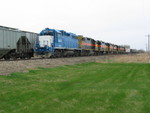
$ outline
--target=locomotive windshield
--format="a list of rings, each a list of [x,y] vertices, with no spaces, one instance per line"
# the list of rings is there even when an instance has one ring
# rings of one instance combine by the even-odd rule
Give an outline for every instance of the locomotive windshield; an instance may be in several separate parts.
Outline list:
[[[41,34],[42,35],[48,35],[53,36],[53,31],[47,31]]]
[[[39,39],[39,43],[40,47],[51,47],[52,45],[50,44],[52,44],[54,39],[54,35],[53,31],[47,30],[43,31],[40,33]]]

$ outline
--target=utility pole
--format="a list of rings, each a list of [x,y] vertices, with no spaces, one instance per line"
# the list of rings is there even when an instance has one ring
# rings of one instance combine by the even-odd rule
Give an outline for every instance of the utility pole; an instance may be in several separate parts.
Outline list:
[[[148,43],[147,52],[150,52],[150,34],[146,35],[148,38],[148,42],[147,45]]]
[[[147,50],[149,58],[149,64],[150,62],[150,34],[149,34],[145,36],[148,36],[148,46]]]
[[[150,41],[150,35],[146,35],[148,36],[148,52],[150,52],[150,43],[149,45]]]

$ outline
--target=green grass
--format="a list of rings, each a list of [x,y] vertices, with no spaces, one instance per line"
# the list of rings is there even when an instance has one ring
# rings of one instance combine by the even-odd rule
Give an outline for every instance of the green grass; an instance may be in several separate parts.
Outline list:
[[[27,73],[14,73],[9,76],[0,76],[0,113],[150,113],[150,64],[111,64],[89,63],[82,64],[74,65],[70,66],[68,65],[60,67],[46,69],[40,68],[37,70],[32,70]]]

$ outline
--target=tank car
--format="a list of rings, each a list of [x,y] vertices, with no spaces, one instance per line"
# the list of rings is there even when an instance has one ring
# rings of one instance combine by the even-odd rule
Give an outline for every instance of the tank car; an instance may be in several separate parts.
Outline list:
[[[13,28],[8,27],[0,26],[0,59],[4,59],[3,58],[7,60],[11,58],[15,59],[18,58],[30,58],[33,56],[34,50],[33,52],[34,48],[33,50],[35,44],[36,38],[38,34],[36,33],[29,32],[25,31],[23,31]]]

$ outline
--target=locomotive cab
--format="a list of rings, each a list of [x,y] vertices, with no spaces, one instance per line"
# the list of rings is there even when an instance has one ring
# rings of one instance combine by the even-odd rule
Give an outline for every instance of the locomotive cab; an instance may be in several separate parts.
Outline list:
[[[46,30],[42,31],[38,37],[38,39],[36,43],[36,47],[35,51],[36,55],[35,53],[36,56],[41,55],[43,55],[43,57],[49,57],[53,54],[51,54],[53,50],[54,38],[54,34],[53,30]]]

